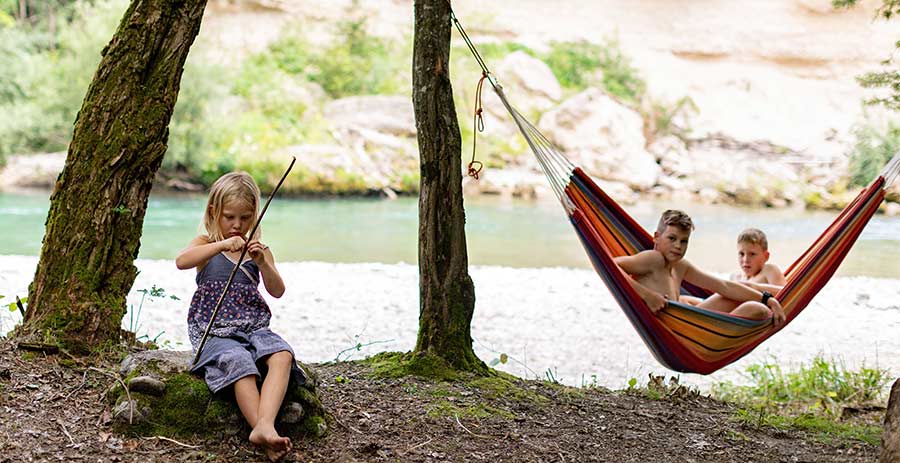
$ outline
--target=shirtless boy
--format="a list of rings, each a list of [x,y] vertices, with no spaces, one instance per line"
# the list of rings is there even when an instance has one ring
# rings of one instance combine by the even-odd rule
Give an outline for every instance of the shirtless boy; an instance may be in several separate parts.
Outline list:
[[[748,228],[740,233],[737,240],[740,270],[731,275],[730,279],[744,284],[760,291],[766,291],[775,294],[787,283],[782,271],[775,265],[768,262],[769,256],[767,237],[760,229]]]
[[[688,246],[690,235],[694,227],[690,217],[682,211],[668,210],[662,214],[657,229],[654,233],[654,248],[634,255],[617,257],[614,262],[632,277],[629,281],[654,314],[665,307],[668,299],[690,304],[694,301],[679,299],[679,289],[683,280],[715,292],[723,298],[737,302],[737,307],[727,312],[745,318],[761,320],[772,316],[776,326],[780,326],[786,318],[779,301],[770,294],[759,291],[734,281],[724,280],[700,270],[684,259]],[[709,306],[709,299],[717,299],[713,297],[692,305],[715,310],[722,310]]]

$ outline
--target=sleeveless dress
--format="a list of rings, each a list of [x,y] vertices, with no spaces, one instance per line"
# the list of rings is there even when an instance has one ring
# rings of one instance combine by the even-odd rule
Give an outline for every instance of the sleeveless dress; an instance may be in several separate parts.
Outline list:
[[[234,278],[210,332],[211,336],[228,337],[237,332],[249,333],[268,326],[271,318],[271,313],[268,305],[258,290],[260,280],[258,266],[250,258],[243,262]],[[196,277],[198,287],[193,296],[188,314],[188,329],[190,341],[196,351],[214,309],[232,271],[235,262],[222,252],[212,257]]]
[[[265,358],[275,352],[286,351],[296,358],[290,345],[282,338],[268,328],[271,317],[270,309],[258,289],[260,274],[258,267],[253,261],[248,259],[241,264],[222,303],[200,357],[190,371],[203,377],[212,392],[216,393],[244,377],[252,375],[261,380],[266,370]],[[188,313],[188,330],[191,343],[196,352],[213,311],[232,271],[235,262],[222,252],[211,258],[196,277],[198,287],[192,299]],[[297,385],[305,384],[307,378],[294,361],[291,369],[290,380]]]

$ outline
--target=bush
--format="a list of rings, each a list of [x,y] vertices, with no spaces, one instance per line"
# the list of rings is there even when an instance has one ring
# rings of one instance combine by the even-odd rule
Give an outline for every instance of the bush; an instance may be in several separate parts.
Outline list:
[[[585,41],[573,42],[552,42],[550,51],[544,58],[563,87],[580,90],[594,84],[597,79],[598,70],[602,72],[601,82],[606,91],[627,102],[639,103],[646,89],[646,84],[621,51],[617,41],[607,40],[603,45],[597,45]]]
[[[892,125],[883,133],[870,126],[861,127],[856,132],[856,141],[853,153],[851,154],[848,168],[851,185],[860,186],[867,186],[881,171],[885,165],[900,149],[900,127]]]

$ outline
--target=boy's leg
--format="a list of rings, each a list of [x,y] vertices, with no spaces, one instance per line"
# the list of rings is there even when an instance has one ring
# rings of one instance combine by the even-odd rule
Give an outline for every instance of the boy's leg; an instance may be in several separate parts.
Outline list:
[[[762,320],[768,318],[772,312],[768,307],[757,301],[749,301],[741,304],[731,312],[731,314],[755,320]]]
[[[711,310],[728,313],[732,313],[740,305],[735,301],[724,297],[719,294],[714,294],[695,305],[699,307]]]
[[[266,360],[268,371],[265,376],[259,398],[257,416],[257,421],[253,425],[253,430],[250,435],[250,441],[263,447],[270,461],[276,461],[292,450],[292,444],[289,438],[280,436],[275,429],[274,424],[275,418],[283,400],[288,385],[293,357],[290,352],[282,351],[270,355]]]

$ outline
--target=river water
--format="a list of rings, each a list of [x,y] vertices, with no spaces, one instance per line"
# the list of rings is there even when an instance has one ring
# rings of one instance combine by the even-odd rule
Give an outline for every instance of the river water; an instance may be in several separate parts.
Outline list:
[[[476,353],[487,362],[506,352],[511,362],[497,367],[523,377],[546,377],[548,372],[567,385],[596,384],[621,389],[631,377],[645,383],[647,373],[674,374],[657,364],[589,264],[560,207],[553,202],[524,202],[482,197],[466,200],[468,249],[477,300],[472,327]],[[360,357],[385,350],[407,351],[414,348],[418,313],[416,254],[416,200],[404,197],[398,200],[276,200],[268,210],[263,238],[274,249],[288,289],[283,299],[269,299],[273,314],[273,328],[288,338],[303,361],[314,362]],[[852,368],[878,366],[900,376],[900,218],[874,217],[839,271],[799,318],[748,356],[710,376],[680,375],[682,382],[703,387],[720,380],[742,382],[747,365],[775,360],[784,368],[795,367],[821,353]],[[127,328],[132,319],[138,334],[168,342],[173,348],[189,348],[184,320],[194,285],[192,271],[177,271],[171,259],[196,232],[204,198],[152,198],[149,207],[138,266],[140,273],[128,299],[131,310],[123,322]],[[834,214],[791,211],[771,211],[692,205],[686,207],[698,225],[687,257],[716,273],[733,271],[735,234],[748,225],[758,226],[769,233],[774,262],[785,266],[829,224]],[[37,261],[48,201],[46,195],[0,195],[0,220],[5,237],[0,242],[0,295],[25,294]],[[651,228],[664,204],[647,203],[626,207],[643,226]],[[141,305],[141,290],[155,285],[180,299],[149,299]],[[0,334],[9,330],[21,317],[5,310],[0,311]]]

